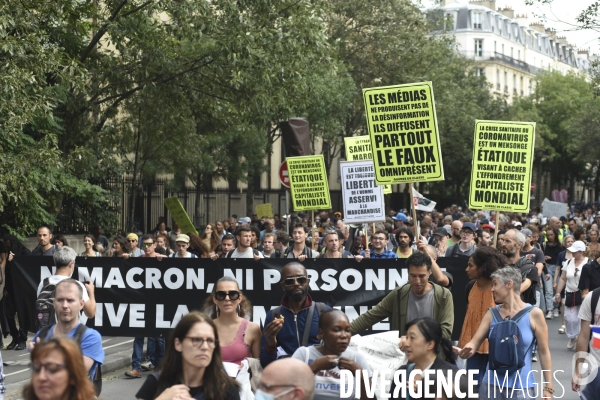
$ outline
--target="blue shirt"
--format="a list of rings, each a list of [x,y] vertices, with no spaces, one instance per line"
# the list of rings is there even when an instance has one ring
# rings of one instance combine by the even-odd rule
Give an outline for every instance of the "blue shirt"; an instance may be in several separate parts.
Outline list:
[[[102,338],[98,331],[91,328],[88,328],[83,335],[80,346],[83,355],[91,358],[94,362],[90,370],[90,377],[93,377],[98,365],[103,364],[105,354],[102,345]],[[50,329],[45,339],[49,339],[54,337],[54,330],[55,324]],[[73,338],[79,324],[67,334],[67,338]],[[35,342],[39,334],[39,330],[33,338],[33,342]]]
[[[370,258],[377,259],[394,259],[398,258],[396,253],[392,251],[388,250],[384,250],[381,254],[376,254],[372,249],[370,252]],[[359,254],[364,257],[364,251],[363,251]]]
[[[489,382],[490,387],[496,384],[513,389],[536,387],[535,372],[529,373],[532,369],[532,361],[533,343],[535,336],[530,323],[531,312],[519,320],[518,324],[526,351],[525,356],[525,365],[520,369],[512,374],[508,374],[507,384],[504,382],[505,374],[497,373],[497,381],[494,380],[494,371],[490,371],[488,362],[482,384]],[[493,317],[488,336],[490,335],[497,324]],[[525,308],[534,306],[528,305]],[[499,309],[500,305],[495,307]]]

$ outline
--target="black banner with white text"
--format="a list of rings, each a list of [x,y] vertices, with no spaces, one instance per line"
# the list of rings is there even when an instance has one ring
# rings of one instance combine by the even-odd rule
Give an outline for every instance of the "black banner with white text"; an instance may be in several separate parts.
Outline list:
[[[253,304],[253,321],[262,326],[267,311],[280,304],[284,292],[279,283],[281,270],[292,260],[280,259],[264,259],[257,261],[250,259],[162,259],[135,258],[126,260],[119,258],[85,258],[77,257],[73,278],[82,281],[89,278],[94,282],[97,307],[96,316],[85,323],[96,328],[102,335],[111,336],[151,337],[167,333],[189,310],[199,310],[218,280],[226,274],[237,279],[241,290]],[[352,259],[319,259],[303,261],[310,279],[309,292],[314,300],[324,302],[345,312],[351,320],[374,306],[395,287],[409,282],[404,259],[369,260],[365,259],[360,263]],[[53,274],[52,257],[22,257],[14,257],[12,268],[18,311],[27,331],[33,331],[36,317],[35,306],[37,288],[42,279]],[[458,340],[466,309],[465,287],[468,281],[465,270],[468,258],[438,258],[439,265],[454,277],[452,289],[455,309],[453,339]],[[385,320],[373,327],[373,332],[390,330],[390,324]]]

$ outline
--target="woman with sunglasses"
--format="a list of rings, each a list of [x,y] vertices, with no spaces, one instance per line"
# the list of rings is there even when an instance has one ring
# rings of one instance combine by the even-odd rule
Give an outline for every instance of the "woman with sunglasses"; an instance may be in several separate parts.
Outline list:
[[[30,383],[23,389],[23,399],[28,400],[86,400],[95,398],[95,390],[90,380],[87,376],[81,352],[76,343],[66,338],[53,338],[38,343],[31,352],[31,361],[32,375]]]
[[[209,317],[199,311],[193,311],[183,317],[172,331],[168,341],[162,366],[162,372],[149,375],[136,395],[136,399],[145,400],[199,399],[208,400],[240,400],[238,384],[226,374],[224,370],[219,345],[219,336],[215,325]]]
[[[370,379],[372,374],[366,358],[359,353],[348,349],[351,336],[350,323],[345,313],[335,309],[330,309],[323,312],[319,318],[319,333],[317,337],[323,344],[297,348],[292,357],[304,362],[309,365],[315,376],[316,384],[315,399],[324,399],[331,398],[331,391],[323,388],[338,387],[340,383],[340,370],[350,370],[354,377],[357,370],[366,371]],[[361,399],[368,399],[365,388],[365,380],[361,378]],[[349,398],[354,398],[355,388]]]
[[[235,363],[239,365],[247,357],[258,358],[260,354],[261,332],[258,325],[248,320],[251,316],[251,304],[240,291],[238,283],[234,278],[226,276],[217,281],[212,294],[205,302],[203,309],[213,320],[219,333],[221,350],[223,362]]]
[[[561,301],[561,295],[560,293],[565,286],[566,292],[564,312],[566,325],[566,333],[570,340],[567,344],[567,349],[571,350],[575,347],[580,330],[581,321],[578,317],[579,311],[582,301],[581,292],[578,287],[582,269],[590,260],[583,255],[586,249],[585,243],[581,241],[576,241],[567,249],[572,255],[572,259],[566,262],[561,272],[561,276],[556,290],[555,301]]]

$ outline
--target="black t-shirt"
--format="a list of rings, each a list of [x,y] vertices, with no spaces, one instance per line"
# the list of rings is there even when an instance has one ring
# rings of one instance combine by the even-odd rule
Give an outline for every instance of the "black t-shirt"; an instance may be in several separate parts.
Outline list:
[[[536,301],[536,297],[535,293],[537,289],[536,288],[539,280],[538,271],[533,262],[527,258],[523,256],[514,264],[508,264],[511,266],[519,269],[522,275],[525,274],[523,280],[530,279],[532,283],[530,287],[520,294],[523,301],[530,304],[535,305]]]
[[[150,374],[136,395],[136,399],[151,400],[155,399],[161,393],[156,393],[158,386],[158,378],[159,374]],[[240,400],[239,391],[236,385],[230,384],[226,388],[226,392],[223,397],[224,400]],[[212,400],[206,398],[204,395],[203,386],[190,388],[190,396],[197,399]]]
[[[592,260],[581,269],[581,275],[578,287],[580,290],[589,289],[590,292],[595,289],[600,287],[600,264],[596,260]]]
[[[546,242],[545,242],[543,247],[545,256],[550,256],[550,259],[546,261],[548,265],[556,265],[557,263],[557,258],[560,253],[560,252],[564,250],[558,243],[554,246],[550,245]]]

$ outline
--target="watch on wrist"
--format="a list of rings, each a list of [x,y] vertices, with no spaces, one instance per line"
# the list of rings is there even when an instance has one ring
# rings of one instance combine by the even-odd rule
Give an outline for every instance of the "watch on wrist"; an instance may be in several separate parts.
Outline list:
[[[555,391],[556,390],[550,387],[545,386],[543,389],[543,391],[546,391],[550,393],[550,394],[554,394]]]

